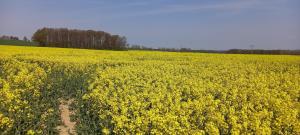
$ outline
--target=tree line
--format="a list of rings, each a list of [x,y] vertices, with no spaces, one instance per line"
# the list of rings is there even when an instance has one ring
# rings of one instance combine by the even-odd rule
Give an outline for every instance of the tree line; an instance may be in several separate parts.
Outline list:
[[[37,30],[32,37],[32,43],[26,36],[21,40],[16,36],[8,36],[6,35],[0,36],[0,40],[6,41],[27,41],[18,43],[19,44],[33,45],[35,46],[37,45],[47,47],[55,47],[74,48],[97,49],[125,50],[142,50],[157,51],[180,52],[187,52],[210,53],[214,53],[237,54],[275,54],[279,55],[281,54],[296,55],[300,55],[300,50],[273,50],[251,49],[241,49],[219,50],[197,50],[189,48],[153,48],[135,44],[130,46],[127,43],[126,37],[117,35],[112,35],[109,33],[102,31],[86,30],[82,30],[62,28],[43,28]],[[9,43],[5,42],[4,44],[18,44],[15,42]]]
[[[229,49],[231,50],[227,50],[226,53],[233,54],[275,54],[279,55],[283,54],[294,55],[300,55],[300,50],[270,50],[254,49],[250,49],[252,50],[246,49]]]
[[[41,28],[43,29],[38,29],[33,35],[32,40],[38,42],[40,46],[51,47],[77,48],[94,49],[105,49],[122,50],[126,48],[127,48],[127,44],[126,37],[117,35],[112,35],[109,33],[103,31],[85,30],[70,29],[64,28]]]
[[[141,45],[132,45],[128,47],[128,50],[140,50],[157,51],[175,52],[186,52],[203,53],[215,53],[232,54],[266,54],[283,55],[300,55],[300,50],[272,50],[254,49],[238,49],[220,50],[197,50],[189,48],[154,48],[148,47]]]
[[[2,35],[0,38],[0,40],[19,40],[19,37],[15,36]]]

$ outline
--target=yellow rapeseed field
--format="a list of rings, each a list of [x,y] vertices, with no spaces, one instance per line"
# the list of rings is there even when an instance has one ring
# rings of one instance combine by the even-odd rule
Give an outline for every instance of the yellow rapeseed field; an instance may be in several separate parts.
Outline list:
[[[188,53],[145,51],[111,51],[37,47],[21,47],[0,45],[0,134],[58,134],[56,127],[60,124],[59,111],[59,99],[73,98],[75,101],[71,108],[76,112],[73,118],[76,122],[76,133],[81,134],[213,134],[300,134],[300,57],[285,55],[251,55],[229,54]]]

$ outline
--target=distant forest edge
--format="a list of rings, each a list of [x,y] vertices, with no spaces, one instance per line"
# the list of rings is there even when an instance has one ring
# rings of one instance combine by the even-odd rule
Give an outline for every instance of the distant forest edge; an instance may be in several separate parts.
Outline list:
[[[123,50],[127,48],[127,44],[126,37],[117,35],[113,35],[107,32],[102,31],[86,30],[69,29],[65,28],[41,28],[43,29],[38,29],[33,35],[32,40],[39,43],[40,46],[51,47],[77,48],[92,49],[108,49],[119,50]]]
[[[187,48],[179,48],[181,49],[173,48],[160,48],[156,49],[142,46],[138,46],[134,45],[135,46],[129,46],[128,50],[141,50],[158,51],[176,52],[187,52],[204,53],[214,53],[231,54],[266,54],[283,55],[300,55],[300,50],[272,50],[254,49],[238,49],[220,50],[198,50]]]
[[[156,51],[179,52],[187,52],[210,53],[214,53],[235,54],[264,54],[287,55],[300,55],[300,50],[273,50],[251,49],[241,49],[219,50],[196,50],[188,48],[153,48],[147,47],[140,45],[129,45],[125,36],[113,35],[107,32],[102,31],[86,30],[82,30],[62,28],[46,28],[46,27],[37,30],[33,35],[31,40],[25,37],[21,40],[15,36],[5,36],[7,35],[0,36],[0,45],[8,45],[31,46],[50,47],[73,48],[91,49],[116,50],[141,50]]]

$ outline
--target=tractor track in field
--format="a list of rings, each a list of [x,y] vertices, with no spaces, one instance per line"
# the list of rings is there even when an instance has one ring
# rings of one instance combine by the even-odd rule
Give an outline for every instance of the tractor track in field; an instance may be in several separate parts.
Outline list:
[[[61,113],[60,115],[62,123],[63,124],[57,127],[57,128],[59,132],[59,135],[76,135],[75,127],[76,123],[77,122],[72,122],[70,116],[73,115],[74,111],[73,113],[70,109],[70,105],[73,103],[73,99],[68,99],[70,100],[60,100],[60,102],[59,109]]]

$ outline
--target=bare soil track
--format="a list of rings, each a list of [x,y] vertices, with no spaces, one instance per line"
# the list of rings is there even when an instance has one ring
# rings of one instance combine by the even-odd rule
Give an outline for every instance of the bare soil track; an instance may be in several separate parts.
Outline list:
[[[63,124],[63,125],[58,126],[57,129],[59,130],[59,134],[62,135],[76,135],[75,128],[75,126],[76,122],[71,122],[70,116],[74,113],[73,112],[69,110],[69,108],[70,104],[74,101],[71,99],[67,100],[68,101],[64,100],[60,100],[60,103],[59,108],[61,112],[61,120]]]

